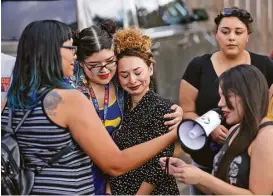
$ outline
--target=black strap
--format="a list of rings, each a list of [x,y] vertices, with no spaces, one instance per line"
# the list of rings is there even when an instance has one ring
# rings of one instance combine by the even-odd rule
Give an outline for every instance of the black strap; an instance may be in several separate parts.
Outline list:
[[[76,146],[72,140],[67,146],[63,148],[50,159],[51,160],[46,161],[44,165],[40,167],[36,167],[35,172],[37,172],[39,173],[43,168],[51,166],[52,164],[56,162],[63,156],[73,150]],[[35,107],[32,108],[27,110],[20,122],[18,124],[13,132],[16,133],[20,128],[29,115],[34,109]],[[38,97],[37,100],[42,100],[45,95],[50,91],[53,90],[50,88],[44,88],[38,93]],[[8,125],[13,131],[12,124],[13,116],[13,112],[11,108],[9,108],[9,118]]]
[[[74,150],[76,146],[73,141],[71,142],[67,145],[67,146],[63,148],[50,159],[51,160],[46,161],[44,165],[36,167],[35,172],[36,173],[40,173],[42,169],[46,168],[44,167],[48,167],[52,166],[52,164],[56,162],[62,157],[66,154],[67,154],[73,150]]]
[[[273,121],[269,121],[262,123],[259,127],[259,129],[261,129],[267,126],[272,125],[273,125]]]
[[[27,110],[27,111],[19,123],[16,127],[14,131],[15,135],[16,133],[22,125],[26,119],[33,110],[34,109],[31,109]]]
[[[20,128],[27,118],[32,111],[33,111],[34,107],[32,108],[27,110],[27,111],[21,120],[16,127],[13,132],[14,132],[15,135],[16,133]],[[41,100],[50,90],[53,90],[50,88],[44,88],[38,93],[39,95],[37,99],[37,100]],[[9,108],[9,117],[8,126],[13,130],[12,124],[13,116],[13,112],[11,108]]]
[[[225,142],[226,144],[227,142],[227,147],[229,142],[229,141],[236,132],[240,127],[240,125],[237,125],[232,131],[227,138]]]
[[[13,132],[14,136],[16,133],[22,125],[28,116],[32,111],[34,109],[31,109],[27,110],[27,111],[21,120],[18,124],[14,130],[12,125],[13,117],[13,112],[11,108],[9,108],[9,116],[8,127],[10,127]]]
[[[46,87],[42,89],[41,90],[38,94],[38,96],[37,100],[42,100],[42,99],[48,92],[52,90],[52,88],[48,88]]]
[[[12,109],[9,109],[9,115],[8,128],[9,126],[12,130]]]

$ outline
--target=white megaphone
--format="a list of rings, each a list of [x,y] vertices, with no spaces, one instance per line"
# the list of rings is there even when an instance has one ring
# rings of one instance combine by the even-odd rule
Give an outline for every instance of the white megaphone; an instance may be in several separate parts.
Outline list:
[[[210,134],[215,128],[221,124],[222,115],[222,111],[218,108],[216,108],[209,111],[200,117],[194,120],[188,119],[185,120],[180,123],[177,130],[178,130],[178,137],[181,143],[183,149],[187,152],[197,151],[202,149],[206,144],[209,140],[207,139]]]

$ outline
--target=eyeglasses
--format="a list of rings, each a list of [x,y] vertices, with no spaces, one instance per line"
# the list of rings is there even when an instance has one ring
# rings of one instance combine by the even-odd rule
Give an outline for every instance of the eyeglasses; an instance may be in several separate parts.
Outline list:
[[[224,8],[220,13],[222,14],[220,15],[226,16],[230,16],[234,15],[242,17],[250,17],[250,15],[246,10],[235,8]]]
[[[70,49],[72,51],[73,57],[76,53],[77,51],[77,46],[67,46],[64,45],[60,47],[63,48]]]
[[[105,68],[109,70],[114,69],[112,68],[116,67],[117,63],[117,61],[112,61],[108,62],[104,65],[99,66],[95,65],[94,67],[94,65],[90,65],[87,63],[83,61],[82,63],[86,66],[87,69],[95,74],[99,73],[103,68]],[[101,62],[100,64],[102,64]]]

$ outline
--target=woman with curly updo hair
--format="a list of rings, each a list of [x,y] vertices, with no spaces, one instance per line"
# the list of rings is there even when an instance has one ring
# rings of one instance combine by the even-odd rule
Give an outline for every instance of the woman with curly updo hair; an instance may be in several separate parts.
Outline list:
[[[111,20],[105,20],[101,23],[84,29],[80,31],[74,31],[73,36],[73,45],[77,46],[77,59],[74,64],[74,75],[68,81],[71,85],[81,91],[93,104],[99,117],[102,121],[108,132],[111,135],[113,131],[119,127],[123,117],[124,103],[124,91],[120,86],[116,76],[117,60],[114,51],[114,45],[113,40],[116,29],[115,23]],[[96,195],[101,195],[105,194],[106,184],[106,179],[103,171],[96,165],[92,166],[93,174],[93,179],[95,187],[95,191]],[[167,119],[166,125],[172,125],[170,128],[177,126],[178,122],[180,122],[182,118],[182,109],[176,105],[171,106],[175,111],[165,117],[167,118],[171,117],[173,119]]]
[[[221,74],[227,70],[240,64],[250,64],[255,66],[262,72],[266,79],[269,87],[273,84],[273,61],[267,56],[253,53],[246,50],[246,46],[252,32],[251,26],[253,21],[251,14],[246,10],[235,7],[230,8],[224,8],[217,16],[214,21],[216,26],[215,36],[218,44],[219,50],[211,54],[206,54],[194,58],[189,64],[182,78],[180,86],[180,105],[184,111],[183,119],[194,119],[212,109],[216,107],[220,98],[218,92],[219,81],[218,78]],[[228,130],[231,126],[224,121],[210,135],[208,146],[201,151],[197,152],[189,152],[196,165],[209,173],[212,171],[213,158],[217,153],[226,139],[228,134]],[[194,192],[192,188],[192,194],[201,194]]]
[[[151,39],[143,33],[140,29],[132,28],[117,31],[114,41],[118,67],[117,66],[118,78],[121,86],[128,94],[126,101],[123,121],[121,123],[121,128],[113,132],[113,139],[120,149],[126,149],[162,135],[168,132],[168,128],[164,124],[164,120],[163,116],[171,112],[170,108],[172,104],[170,100],[164,99],[157,94],[150,88],[151,78],[154,69],[155,61],[151,49]],[[175,179],[167,175],[160,167],[159,158],[163,156],[172,156],[174,152],[174,143],[164,150],[155,157],[150,160],[144,165],[123,175],[116,177],[110,177],[110,187],[112,195],[133,195],[137,194],[146,195],[175,195],[179,194],[178,188]]]

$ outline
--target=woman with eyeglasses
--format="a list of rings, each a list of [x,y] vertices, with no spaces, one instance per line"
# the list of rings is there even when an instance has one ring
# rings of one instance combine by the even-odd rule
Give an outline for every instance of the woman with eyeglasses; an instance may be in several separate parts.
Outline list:
[[[174,176],[179,181],[183,183],[196,185],[202,192],[212,195],[269,195],[273,194],[273,121],[266,117],[268,105],[268,84],[264,76],[256,66],[243,64],[231,68],[223,73],[219,78],[219,93],[220,99],[218,105],[224,114],[227,124],[237,124],[230,129],[230,133],[221,149],[214,159],[212,175],[192,165],[187,164],[180,159],[172,158],[162,158],[161,162],[163,169],[168,168],[169,174]]]
[[[117,128],[121,123],[124,109],[124,98],[125,94],[123,89],[120,86],[116,76],[117,64],[116,58],[114,51],[113,36],[116,30],[116,27],[114,22],[110,20],[105,20],[100,25],[96,25],[86,28],[81,31],[75,31],[74,36],[74,45],[77,46],[77,59],[75,62],[74,76],[70,78],[70,84],[79,90],[88,97],[88,98],[94,105],[96,111],[111,136],[113,130]],[[106,178],[102,171],[94,164],[93,172],[96,194],[101,195],[105,193],[106,183]],[[182,120],[182,110],[178,105],[173,105],[172,108],[174,112],[165,116],[165,118],[170,118],[166,122],[166,126],[171,125],[170,130],[174,128]]]
[[[183,119],[194,119],[202,115],[208,111],[216,107],[220,98],[218,94],[218,77],[225,71],[239,64],[251,64],[257,67],[262,72],[266,79],[270,88],[273,82],[273,62],[269,57],[253,53],[245,49],[247,42],[252,31],[251,26],[253,19],[248,11],[235,7],[231,8],[224,8],[215,19],[216,29],[215,36],[219,46],[219,50],[212,54],[206,54],[202,56],[196,57],[190,62],[185,72],[180,85],[180,105],[184,111]],[[202,169],[210,173],[212,169],[212,164],[213,158],[227,138],[229,126],[224,121],[210,134],[210,142],[207,147],[198,152],[189,152],[193,160],[193,164],[197,165]]]
[[[40,172],[35,174],[31,195],[90,195],[94,194],[94,185],[92,173],[93,162],[97,165],[106,173],[113,176],[119,176],[144,164],[149,160],[171,144],[178,138],[175,129],[157,138],[141,144],[121,151],[115,144],[99,118],[96,112],[94,105],[82,93],[68,85],[64,80],[64,76],[69,77],[73,76],[76,46],[73,46],[72,33],[69,27],[65,24],[58,21],[49,20],[31,22],[24,30],[19,41],[18,50],[14,69],[12,82],[7,95],[7,103],[2,111],[1,118],[1,126],[7,126],[9,119],[9,109],[13,109],[13,127],[17,126],[23,117],[27,109],[33,109],[21,127],[16,133],[16,138],[20,147],[20,151],[26,167],[34,171],[51,159],[59,152],[70,144],[74,144],[74,147],[53,164],[43,168]],[[49,90],[42,98],[40,92],[45,88]]]

